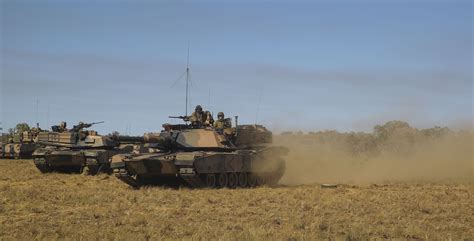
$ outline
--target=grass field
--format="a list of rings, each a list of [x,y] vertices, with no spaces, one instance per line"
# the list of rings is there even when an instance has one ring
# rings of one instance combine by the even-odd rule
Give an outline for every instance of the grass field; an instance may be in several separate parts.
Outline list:
[[[153,187],[132,190],[112,176],[103,175],[92,177],[79,175],[57,174],[40,174],[30,160],[0,160],[0,240],[62,239],[87,240],[93,239],[160,240],[164,239],[279,240],[349,239],[394,238],[418,240],[449,239],[456,240],[474,238],[474,206],[473,202],[474,184],[470,183],[398,183],[358,185],[345,185],[330,189],[325,189],[316,184],[296,186],[267,187],[231,190],[227,189],[213,190],[168,189],[160,187]]]

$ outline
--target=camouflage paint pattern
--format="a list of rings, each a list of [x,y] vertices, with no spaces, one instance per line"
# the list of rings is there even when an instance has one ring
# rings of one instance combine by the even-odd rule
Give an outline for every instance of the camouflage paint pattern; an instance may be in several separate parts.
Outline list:
[[[228,128],[222,131],[211,128],[195,128],[191,126],[175,125],[166,125],[166,129],[159,133],[147,134],[143,136],[143,142],[152,142],[159,143],[160,152],[145,154],[125,154],[112,156],[111,165],[117,178],[134,187],[151,184],[187,185],[193,187],[247,187],[265,184],[276,184],[284,173],[285,163],[281,157],[287,154],[288,149],[272,146],[272,134],[265,127],[258,125],[243,125],[236,128]]]
[[[63,132],[51,132],[39,133],[37,142],[43,147],[37,149],[33,154],[35,164],[40,171],[44,173],[53,171],[72,172],[79,172],[85,174],[94,175],[100,172],[110,172],[110,160],[113,155],[121,153],[130,153],[134,150],[134,146],[130,143],[125,144],[117,141],[111,136],[104,136],[98,135],[96,131],[90,130],[82,130],[82,128],[77,131]]]

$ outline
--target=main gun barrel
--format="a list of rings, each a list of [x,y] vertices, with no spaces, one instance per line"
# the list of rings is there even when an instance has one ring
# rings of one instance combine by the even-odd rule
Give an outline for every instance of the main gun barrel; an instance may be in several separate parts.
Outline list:
[[[119,142],[139,143],[145,143],[144,137],[142,136],[133,136],[119,135],[115,135],[111,137],[113,138],[112,139]]]
[[[119,142],[124,142],[143,143],[163,143],[163,139],[161,136],[154,134],[146,134],[142,136],[132,136],[120,135],[116,135],[112,136],[112,139]]]

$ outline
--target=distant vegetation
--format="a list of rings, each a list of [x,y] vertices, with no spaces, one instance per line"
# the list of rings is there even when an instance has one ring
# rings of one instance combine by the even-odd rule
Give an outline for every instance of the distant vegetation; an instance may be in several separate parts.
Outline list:
[[[358,132],[343,133],[333,130],[312,132],[304,133],[300,131],[296,132],[282,132],[280,135],[281,138],[290,138],[294,139],[301,144],[310,146],[319,145],[332,145],[337,147],[349,154],[360,157],[373,157],[385,153],[409,154],[416,150],[417,146],[434,142],[447,137],[458,139],[463,139],[468,138],[473,134],[469,131],[461,131],[455,132],[446,127],[442,127],[436,126],[432,128],[424,129],[418,129],[410,126],[407,122],[399,121],[389,121],[382,125],[375,126],[372,133]]]
[[[18,133],[23,133],[24,131],[28,131],[30,130],[30,126],[26,123],[19,123],[14,127],[16,128],[10,128],[8,129],[8,133],[3,133],[2,132],[0,141],[3,143],[6,143],[10,137]]]
[[[444,127],[436,127],[425,129],[417,129],[402,121],[390,121],[382,125],[375,126],[372,133],[357,132],[343,133],[336,131],[322,131],[306,133],[292,133],[288,132],[273,136],[275,144],[286,146],[290,151],[286,158],[286,171],[281,182],[287,184],[296,184],[320,182],[356,183],[367,182],[424,180],[433,181],[445,180],[474,182],[472,167],[474,147],[473,140],[474,134],[471,130],[461,131],[454,131]]]

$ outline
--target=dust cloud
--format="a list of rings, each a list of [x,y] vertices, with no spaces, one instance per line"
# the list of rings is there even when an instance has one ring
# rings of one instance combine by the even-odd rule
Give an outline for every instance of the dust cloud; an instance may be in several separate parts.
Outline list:
[[[401,121],[391,121],[375,127],[373,133],[341,133],[334,131],[330,131],[303,133],[284,133],[274,136],[274,144],[288,147],[290,151],[286,158],[286,171],[280,182],[286,185],[293,185],[317,183],[370,184],[374,183],[419,181],[428,182],[474,182],[474,131],[452,131],[447,128],[436,127],[428,129],[416,129]]]

